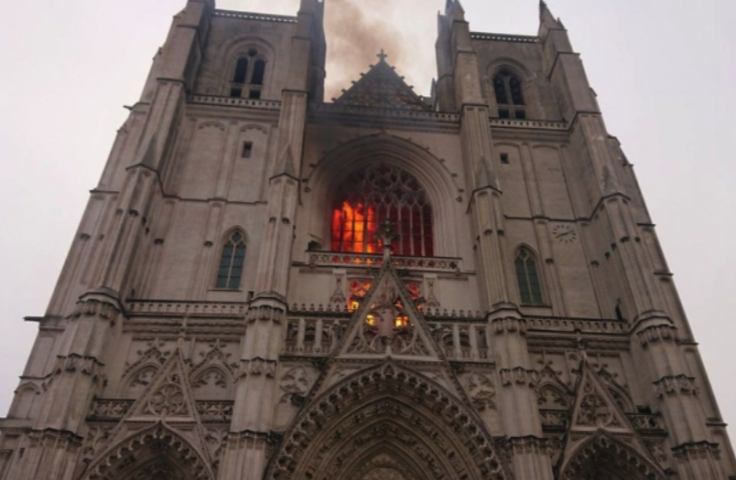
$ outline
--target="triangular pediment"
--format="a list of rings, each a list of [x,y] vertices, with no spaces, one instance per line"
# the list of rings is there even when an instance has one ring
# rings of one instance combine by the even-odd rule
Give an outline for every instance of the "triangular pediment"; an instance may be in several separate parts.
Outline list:
[[[142,429],[160,424],[180,435],[185,439],[201,449],[203,455],[207,456],[205,437],[201,419],[197,410],[189,380],[188,369],[180,350],[176,349],[168,358],[139,397],[130,408],[110,434],[106,443],[112,445],[119,443]]]
[[[636,468],[631,469],[626,478],[645,478],[638,475],[643,471],[647,473],[646,478],[663,478],[661,470],[646,445],[609,389],[610,385],[605,372],[601,374],[591,364],[587,355],[583,354],[579,375],[576,384],[574,405],[559,466],[562,479],[571,478],[572,472],[585,471],[591,462],[599,468],[613,468],[622,471],[636,463]],[[634,457],[639,458],[638,462],[629,462]]]
[[[571,430],[594,431],[600,429],[633,432],[634,430],[624,412],[620,409],[612,395],[586,359],[582,364],[576,392],[576,396],[571,421]]]
[[[344,342],[339,348],[337,358],[346,359],[391,357],[396,358],[409,357],[413,360],[423,360],[433,362],[440,362],[442,357],[440,350],[432,338],[425,320],[415,305],[414,300],[390,261],[385,261],[379,273],[354,314]]]
[[[360,305],[353,315],[341,340],[326,362],[307,399],[313,398],[338,384],[351,375],[387,362],[405,365],[413,371],[442,386],[459,398],[469,402],[452,366],[432,336],[430,327],[415,303],[409,290],[402,280],[390,257],[384,259],[381,267],[364,297],[359,300]]]
[[[406,84],[403,77],[397,74],[394,68],[386,62],[386,55],[382,53],[379,55],[380,61],[375,65],[348,89],[343,91],[342,95],[333,101],[336,105],[373,107],[391,109],[400,109],[422,111],[427,111],[431,110],[430,106]]]

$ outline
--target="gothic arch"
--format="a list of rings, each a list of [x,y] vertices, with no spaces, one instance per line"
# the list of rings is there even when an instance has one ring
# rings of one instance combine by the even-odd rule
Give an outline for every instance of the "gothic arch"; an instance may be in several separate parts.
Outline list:
[[[533,77],[528,68],[521,63],[511,58],[501,58],[489,64],[486,70],[486,78],[484,84],[485,91],[489,104],[495,109],[499,108],[494,83],[496,76],[505,72],[519,79],[522,95],[525,101],[521,104],[522,110],[528,111],[533,102],[530,103],[531,91],[534,86],[530,79]],[[511,105],[510,99],[508,105]]]
[[[458,199],[462,197],[461,189],[454,180],[453,175],[442,161],[423,148],[407,140],[384,134],[378,134],[360,138],[347,143],[326,154],[307,176],[306,187],[308,193],[304,198],[310,202],[309,220],[310,232],[324,239],[328,239],[330,227],[328,219],[335,188],[343,180],[357,170],[375,162],[383,162],[400,168],[415,177],[425,190],[433,211],[435,230],[435,250],[437,256],[458,256],[455,235],[451,235],[453,212]]]
[[[192,392],[196,399],[201,400],[222,400],[231,399],[233,395],[232,389],[234,384],[233,376],[229,370],[220,364],[208,364],[200,367],[191,373],[189,381],[192,388]],[[215,395],[211,394],[202,396],[199,391],[201,387],[210,388],[214,386],[222,390],[221,393]]]
[[[520,297],[521,305],[530,306],[542,306],[548,303],[548,295],[545,288],[545,266],[536,250],[526,243],[520,243],[513,251],[513,255],[510,266],[513,267],[509,270],[513,273],[513,281],[508,285],[516,285]],[[525,251],[528,258],[534,266],[536,272],[538,283],[538,292],[529,291],[531,302],[525,302],[524,295],[521,290],[523,280],[529,281],[528,274],[532,272],[527,271],[525,278],[520,278],[517,266],[517,262],[522,256]],[[535,293],[540,297],[536,298]]]
[[[537,391],[538,405],[540,409],[551,409],[568,410],[572,407],[574,400],[573,396],[560,385],[551,381],[546,381],[537,386],[536,391]]]
[[[660,468],[633,447],[611,436],[602,430],[598,432],[578,445],[566,459],[560,469],[559,480],[587,480],[592,477],[598,480],[664,480],[668,478]]]
[[[152,473],[157,480],[214,480],[214,476],[204,455],[185,439],[162,423],[158,423],[120,442],[116,445],[100,454],[88,467],[78,480],[128,480],[134,478],[141,472]]]
[[[240,235],[245,246],[245,255],[242,266],[243,272],[238,285],[242,288],[242,280],[248,276],[244,274],[248,258],[248,249],[250,245],[250,238],[245,229],[239,226],[232,226],[220,235],[219,239],[212,250],[213,260],[210,265],[209,288],[215,286],[218,281],[219,270],[221,267],[223,252],[224,248],[236,234]]]
[[[226,44],[220,51],[224,52],[216,62],[219,74],[218,79],[218,90],[225,92],[227,86],[230,82],[237,60],[240,55],[247,54],[248,50],[252,48],[262,52],[261,56],[267,59],[265,75],[266,80],[263,86],[264,97],[268,96],[271,90],[270,87],[274,75],[277,59],[276,50],[272,44],[261,37],[252,36],[238,38]]]
[[[356,373],[310,402],[289,428],[279,449],[273,455],[265,479],[270,480],[344,478],[352,480],[353,470],[363,459],[380,454],[380,443],[392,442],[401,453],[418,467],[411,474],[426,478],[464,478],[468,480],[499,480],[512,478],[506,466],[496,452],[493,440],[476,414],[445,389],[422,375],[390,362]]]

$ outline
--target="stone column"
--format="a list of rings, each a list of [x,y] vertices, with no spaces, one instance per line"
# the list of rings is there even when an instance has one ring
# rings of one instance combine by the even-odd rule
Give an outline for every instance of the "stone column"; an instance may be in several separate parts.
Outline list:
[[[236,386],[236,398],[228,445],[219,473],[220,479],[260,480],[267,467],[267,447],[273,436],[271,432],[278,388],[276,377],[286,324],[288,279],[291,266],[295,219],[297,210],[310,78],[315,63],[312,38],[321,30],[321,4],[313,0],[302,0],[298,23],[298,34],[292,38],[292,55],[288,88],[282,92],[282,105],[279,123],[274,175],[270,180],[267,209],[261,249],[255,283],[255,296],[246,319],[246,332],[242,342],[241,364]]]
[[[18,468],[14,469],[15,474],[5,480],[71,480],[76,464],[78,450],[84,438],[85,420],[93,398],[101,392],[105,382],[103,357],[111,342],[121,310],[115,301],[103,296],[90,294],[81,298],[74,313],[67,320],[67,325],[61,340],[61,347],[47,385],[38,417],[34,421],[27,448]]]
[[[491,316],[492,339],[500,382],[500,387],[498,391],[499,407],[504,428],[512,454],[512,466],[515,480],[553,480],[553,473],[547,443],[543,436],[536,395],[534,388],[539,380],[538,372],[532,369],[526,339],[526,323],[515,310],[493,312]]]
[[[718,445],[712,443],[706,417],[699,394],[697,379],[690,376],[678,339],[678,330],[665,319],[651,319],[639,324],[632,347],[645,366],[649,377],[652,382],[669,430],[678,472],[683,480],[726,480],[719,458]]]

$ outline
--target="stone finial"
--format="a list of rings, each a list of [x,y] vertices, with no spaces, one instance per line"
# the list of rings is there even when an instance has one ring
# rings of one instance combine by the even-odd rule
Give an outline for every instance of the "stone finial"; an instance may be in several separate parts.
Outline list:
[[[447,16],[454,20],[464,21],[465,17],[465,11],[460,2],[460,0],[447,0],[445,11],[446,16]]]
[[[540,10],[540,24],[548,28],[554,28],[559,26],[558,21],[554,16],[549,8],[547,4],[544,0],[540,0],[539,8]]]

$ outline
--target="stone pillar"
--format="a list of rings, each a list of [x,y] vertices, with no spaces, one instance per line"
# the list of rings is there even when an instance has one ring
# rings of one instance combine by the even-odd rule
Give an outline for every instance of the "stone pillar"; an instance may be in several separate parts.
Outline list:
[[[309,91],[319,92],[319,86],[309,85],[320,81],[319,74],[323,60],[321,51],[323,5],[315,0],[302,0],[298,18],[297,33],[292,39],[292,53],[287,88],[283,91],[274,172],[270,182],[264,232],[255,283],[255,296],[246,319],[246,332],[242,342],[241,364],[236,387],[236,399],[228,445],[219,473],[220,479],[260,480],[267,467],[267,446],[273,436],[271,432],[278,387],[276,378],[279,357],[286,325],[288,283],[294,239],[294,230],[299,193],[303,148]]]
[[[15,474],[4,480],[71,480],[76,465],[77,454],[84,437],[85,421],[92,399],[101,392],[105,382],[103,358],[114,336],[115,326],[122,311],[114,300],[100,295],[86,295],[81,298],[74,313],[67,320],[67,325],[61,340],[61,347],[50,377],[46,384],[46,389],[38,417],[34,421],[27,448],[18,468],[14,469]]]
[[[679,344],[677,329],[665,319],[651,319],[640,324],[636,332],[633,348],[643,364],[653,385],[669,430],[678,472],[683,480],[698,480],[703,479],[726,480],[719,458],[718,445],[711,442],[711,436],[706,424],[707,420],[699,395],[697,379],[691,377]]]
[[[553,473],[547,443],[543,436],[536,395],[534,388],[539,380],[538,372],[531,368],[526,338],[526,323],[515,310],[494,312],[491,316],[492,339],[500,382],[498,393],[499,404],[503,425],[512,455],[512,466],[515,480],[553,480]]]

